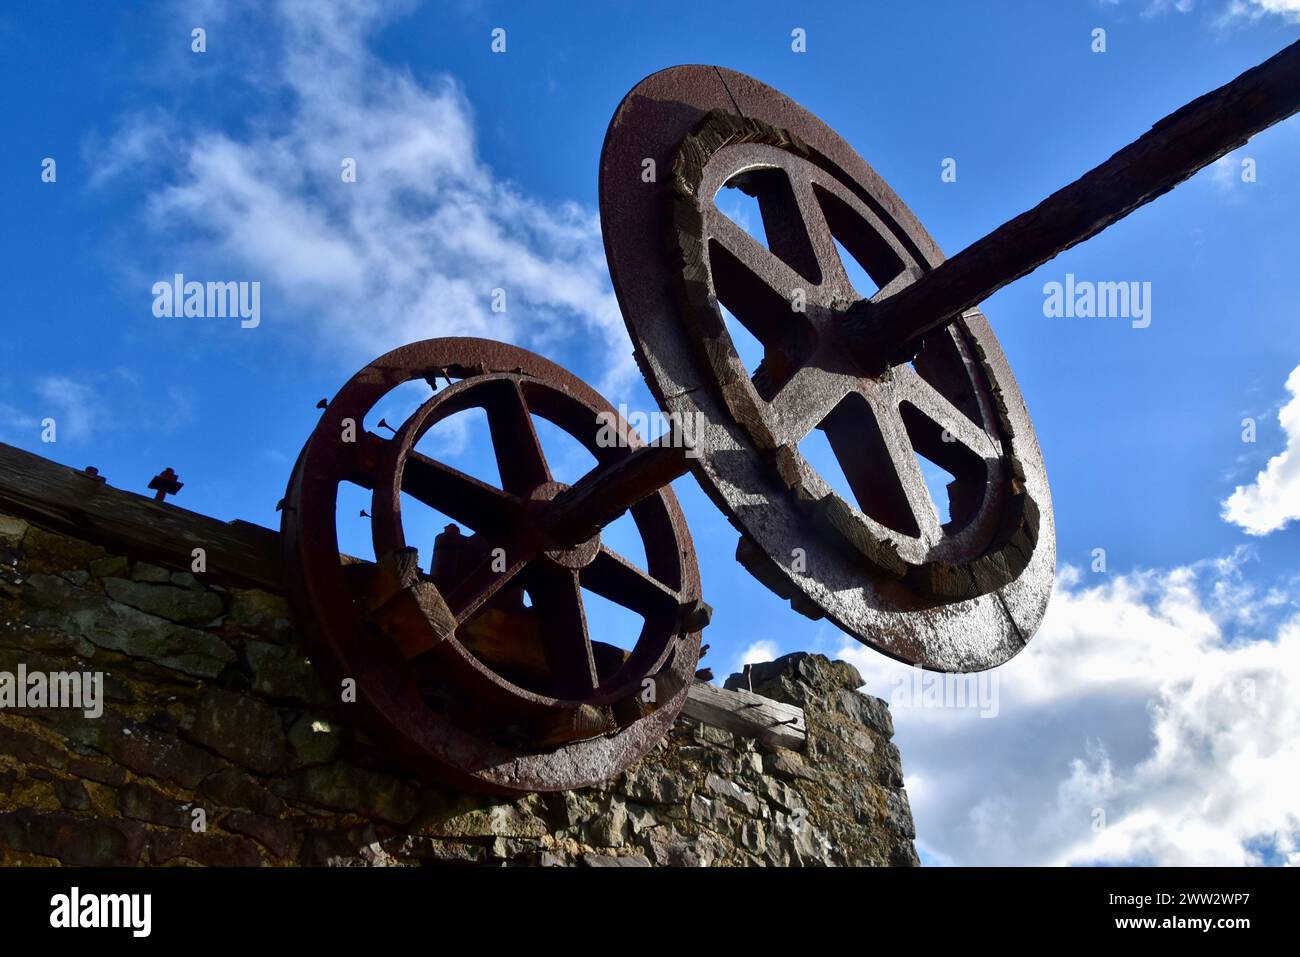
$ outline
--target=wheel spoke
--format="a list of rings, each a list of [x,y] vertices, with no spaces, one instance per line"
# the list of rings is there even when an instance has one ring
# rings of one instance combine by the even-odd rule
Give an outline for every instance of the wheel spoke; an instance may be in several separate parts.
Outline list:
[[[563,698],[580,698],[588,696],[598,687],[599,680],[586,620],[578,574],[568,569],[552,567],[540,562],[530,570],[528,590],[537,613],[543,649],[553,676],[553,694]]]
[[[603,545],[595,560],[580,571],[580,584],[608,600],[646,617],[669,610],[680,603],[680,594]]]
[[[804,290],[807,302],[814,302],[813,292],[819,285],[805,278],[752,236],[714,207],[706,209],[706,235],[721,246],[742,266],[779,298],[789,304],[796,289]]]
[[[774,432],[791,444],[797,444],[822,422],[853,388],[853,380],[846,376],[827,372],[808,366],[801,366],[772,399],[769,409],[775,423]]]
[[[501,532],[515,526],[523,507],[519,498],[443,463],[412,450],[407,454],[403,476],[402,491],[459,523],[479,532]],[[357,442],[357,458],[359,466],[349,477],[350,481],[372,491],[377,463],[384,460],[384,446],[391,442],[367,431]]]
[[[766,242],[771,253],[813,285],[820,285],[822,278],[821,262],[810,239],[807,218],[797,196],[795,178],[784,165],[747,170],[739,175],[758,200]]]
[[[947,398],[922,377],[908,364],[894,369],[898,394],[935,422],[956,441],[984,460],[996,459],[1000,453],[986,432],[976,425]]]
[[[790,179],[798,214],[815,256],[821,277],[820,287],[846,295],[854,289],[835,244],[835,240],[815,191],[813,181],[805,175],[799,176],[791,175]]]
[[[873,299],[868,290],[858,290],[848,276],[845,255],[866,272],[871,281],[879,290],[877,295],[910,282],[914,267],[908,266],[913,257],[904,247],[890,237],[888,228],[874,211],[842,183],[816,169],[810,176],[809,190],[812,194],[809,204],[823,224],[832,244],[827,254],[834,255],[839,269],[828,269],[828,275],[835,276],[843,282],[838,308],[843,308],[844,302],[857,300],[863,292]]]
[[[763,344],[764,352],[760,375],[756,369],[755,387],[761,397],[768,398],[784,384],[814,350],[816,341],[814,328],[806,312],[793,309],[790,290],[778,291],[769,280],[733,254],[727,247],[714,245],[711,249],[711,266],[714,291],[719,303],[730,311],[741,325]],[[780,269],[790,272],[783,264]]]
[[[415,452],[407,455],[403,480],[403,491],[454,520],[478,532],[502,531],[514,525],[523,508],[519,499],[467,474]]]
[[[376,477],[387,467],[383,464],[388,459],[385,450],[390,440],[364,430],[353,443],[339,443],[333,447],[338,460],[342,465],[342,479],[372,491],[376,484]]]
[[[862,392],[854,391],[846,396],[819,424],[861,510],[877,522],[910,537],[915,537],[920,532],[910,503],[893,462],[892,452],[883,434],[876,412]]]
[[[488,418],[498,468],[505,490],[515,495],[526,496],[539,486],[552,479],[524,397],[516,382],[502,382],[500,386],[485,392],[484,408]]]
[[[888,460],[883,466],[894,470],[922,540],[932,544],[938,541],[942,533],[937,511],[931,497],[915,451],[900,413],[897,402],[877,393],[867,397],[875,415]]]
[[[445,590],[444,599],[459,625],[474,615],[527,566],[536,553],[522,541],[501,547],[501,553],[494,555],[490,550],[468,575]],[[504,556],[504,570],[499,570],[502,566],[501,557]]]

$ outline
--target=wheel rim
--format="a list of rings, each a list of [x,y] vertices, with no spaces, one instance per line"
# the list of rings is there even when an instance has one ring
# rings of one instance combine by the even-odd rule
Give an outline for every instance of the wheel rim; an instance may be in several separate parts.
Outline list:
[[[944,671],[993,667],[1019,651],[1042,619],[1054,567],[1054,532],[1042,457],[1015,381],[986,321],[973,310],[908,365],[879,380],[864,380],[840,359],[833,337],[816,335],[854,296],[830,239],[834,230],[781,231],[795,209],[828,218],[852,216],[872,225],[858,235],[859,257],[885,296],[944,259],[929,236],[892,191],[835,133],[792,101],[747,76],[709,67],[679,67],[653,75],[634,88],[615,113],[601,159],[601,211],[611,275],[647,381],[667,411],[705,422],[696,475],[744,535],[739,555],[757,576],[801,610],[828,617],[859,640],[899,659]],[[785,171],[790,198],[760,205],[772,252],[718,216],[705,223],[713,191],[740,174],[755,178],[777,169]],[[868,467],[916,465],[917,443],[947,461],[957,478],[951,529],[938,522],[914,473],[892,502]],[[1017,521],[1039,517],[1030,556],[1017,573],[973,582],[964,566],[1000,532],[1002,512]],[[859,501],[841,509],[826,484],[797,453],[799,438],[822,423],[847,456],[856,430],[858,468],[842,463]],[[739,361],[714,302],[726,298],[749,310],[766,359],[754,378]],[[962,409],[935,385],[944,375],[971,368],[987,382]],[[808,311],[795,322],[763,322],[761,306],[778,304],[789,318],[789,290],[798,285],[807,295]],[[647,157],[668,173],[657,188],[637,176]],[[867,411],[878,425],[874,448],[860,433]],[[707,128],[712,115],[730,117],[733,136]],[[964,576],[954,589],[943,576],[955,564]],[[835,505],[820,521],[808,502]],[[973,471],[956,447],[977,449]],[[670,237],[667,253],[655,249],[654,236]],[[946,426],[961,441],[938,445]],[[967,597],[973,584],[988,593]]]

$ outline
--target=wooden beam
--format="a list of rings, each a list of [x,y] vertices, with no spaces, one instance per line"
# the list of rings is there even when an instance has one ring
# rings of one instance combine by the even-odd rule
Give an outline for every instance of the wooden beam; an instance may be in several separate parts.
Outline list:
[[[742,737],[756,738],[768,744],[798,751],[803,749],[808,734],[803,710],[796,706],[780,702],[743,690],[727,690],[702,682],[695,682],[689,691],[682,714],[708,725],[722,728]]]
[[[111,486],[101,479],[0,442],[0,510],[39,525],[102,546],[110,550],[184,570],[192,568],[194,548],[204,548],[207,574],[219,581],[282,593],[284,588],[278,532],[244,521],[225,522]]]

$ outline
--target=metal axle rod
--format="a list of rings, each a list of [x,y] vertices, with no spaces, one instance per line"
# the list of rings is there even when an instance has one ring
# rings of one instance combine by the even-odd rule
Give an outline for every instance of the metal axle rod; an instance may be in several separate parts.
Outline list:
[[[594,470],[554,498],[546,507],[542,522],[547,534],[557,541],[573,544],[588,540],[629,508],[689,471],[690,447],[674,434],[663,436],[662,441],[635,450],[629,455]]]
[[[1220,88],[1197,99],[1155,124],[1146,134],[1030,210],[1015,217],[898,292],[877,302],[861,301],[848,308],[841,319],[850,349],[864,368],[872,372],[913,358],[923,337],[949,323],[1005,285],[1025,275],[1067,249],[1087,239],[1179,184],[1207,165],[1247,142],[1252,136],[1300,111],[1300,40]]]

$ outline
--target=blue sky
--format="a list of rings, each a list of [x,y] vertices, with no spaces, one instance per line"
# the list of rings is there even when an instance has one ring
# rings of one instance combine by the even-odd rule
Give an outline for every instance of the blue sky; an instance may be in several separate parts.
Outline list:
[[[632,408],[650,410],[609,285],[595,212],[597,160],[608,120],[623,94],[646,74],[676,63],[711,62],[752,74],[793,97],[835,127],[899,193],[950,255],[1110,155],[1167,113],[1300,38],[1297,0],[1042,2],[786,3],[381,4],[350,12],[335,4],[47,4],[0,14],[0,96],[7,148],[0,155],[0,261],[9,315],[0,344],[0,439],[77,467],[94,463],[113,485],[139,490],[164,465],[180,472],[186,508],[271,525],[294,457],[317,419],[314,405],[372,357],[412,339],[462,333],[509,340],[546,354]],[[1000,715],[991,721],[957,709],[895,708],[923,856],[931,863],[1254,863],[1296,858],[1298,825],[1290,793],[1300,776],[1298,711],[1300,427],[1300,339],[1295,283],[1300,195],[1300,124],[1280,124],[1169,195],[992,297],[984,307],[1016,372],[1043,447],[1055,504],[1061,579],[1041,637],[999,673]],[[707,662],[723,677],[745,658],[805,649],[854,658],[873,692],[888,699],[907,673],[827,627],[795,616],[732,561],[735,534],[689,478],[676,482],[699,551],[706,596],[716,608]],[[153,317],[151,284],[178,271],[197,279],[260,281],[262,325]],[[1078,278],[1152,283],[1152,323],[1043,317],[1043,283]],[[485,468],[472,429],[443,436],[456,465]],[[341,184],[338,162],[355,156],[359,182]],[[58,442],[41,442],[41,419],[57,418]],[[490,312],[494,287],[508,290],[507,313]],[[492,28],[506,28],[507,52],[490,52]],[[193,27],[207,29],[207,52],[190,51]],[[346,545],[363,551],[365,527],[351,524]],[[794,27],[807,30],[807,53],[790,51]],[[41,182],[43,158],[57,160],[57,182]],[[1107,572],[1091,572],[1092,549],[1106,549]],[[940,181],[945,157],[957,159],[957,182]],[[1107,52],[1091,52],[1093,28],[1106,29]],[[1256,419],[1257,442],[1241,441],[1245,417]],[[1256,182],[1241,181],[1241,159],[1255,160]]]

